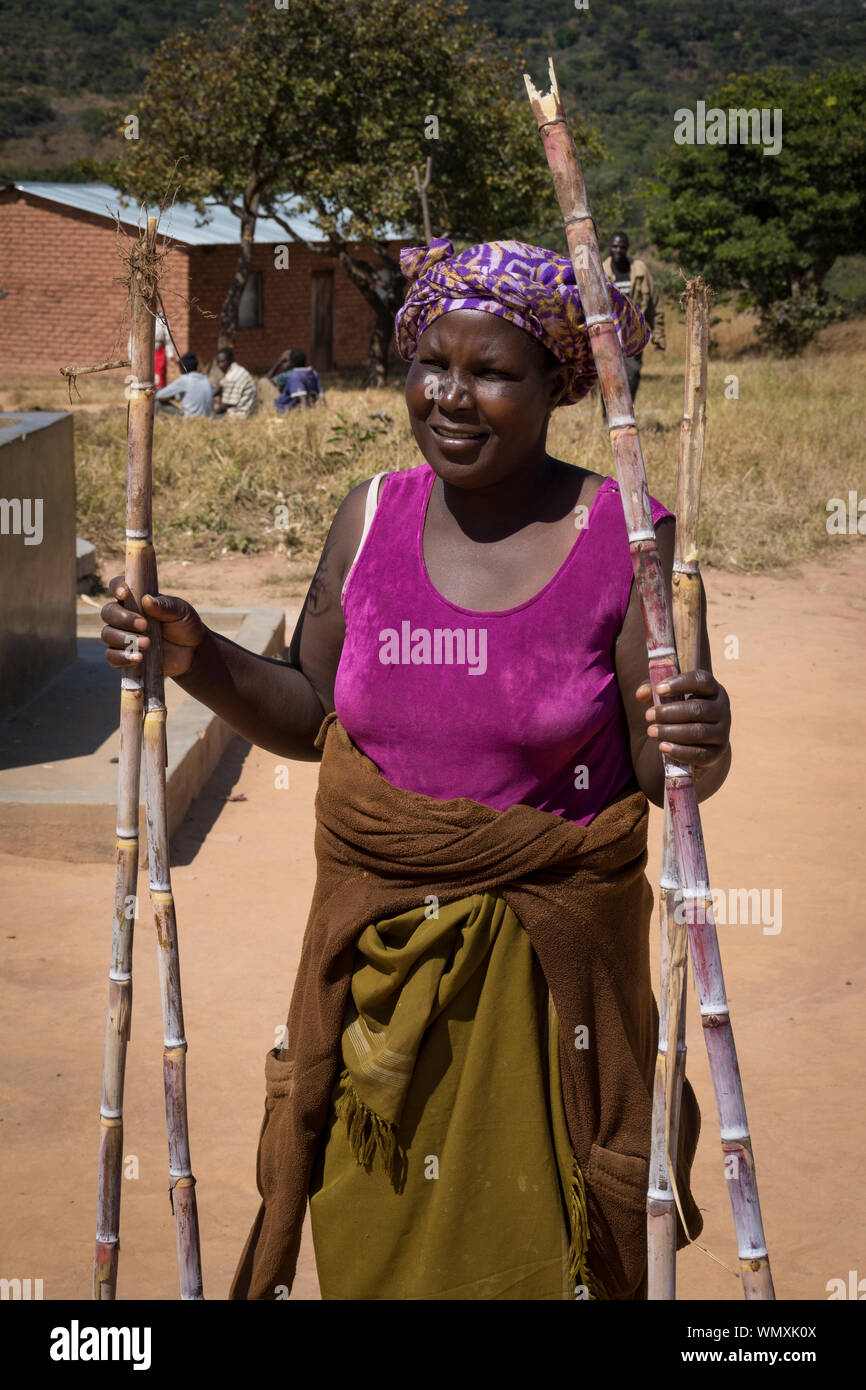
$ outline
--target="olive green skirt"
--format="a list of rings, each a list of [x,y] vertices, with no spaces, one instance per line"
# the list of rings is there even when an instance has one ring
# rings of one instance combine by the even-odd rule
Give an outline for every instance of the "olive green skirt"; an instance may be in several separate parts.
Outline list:
[[[525,930],[505,901],[490,894],[477,894],[438,908],[427,906],[368,927],[359,939],[343,1036],[343,1061],[309,1189],[317,1271],[323,1300],[486,1299],[555,1300],[603,1296],[588,1270],[584,1186],[569,1143],[561,1095],[557,1020],[544,977]]]

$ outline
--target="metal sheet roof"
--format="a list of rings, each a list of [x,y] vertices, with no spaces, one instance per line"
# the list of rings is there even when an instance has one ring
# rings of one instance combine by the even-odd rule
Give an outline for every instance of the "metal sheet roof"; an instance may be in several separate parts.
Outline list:
[[[113,219],[116,210],[125,225],[138,226],[140,205],[108,184],[46,182],[17,182],[14,187],[23,192],[71,208]],[[209,207],[206,222],[191,204],[176,203],[164,215],[161,230],[174,240],[187,245],[220,245],[237,242],[239,238],[239,221],[226,207]],[[321,231],[303,214],[297,211],[297,200],[286,199],[279,202],[280,213],[300,237],[309,241],[323,241]],[[255,242],[268,244],[285,242],[288,234],[276,221],[260,217],[255,227]],[[388,239],[399,239],[400,233],[389,227],[384,230]]]

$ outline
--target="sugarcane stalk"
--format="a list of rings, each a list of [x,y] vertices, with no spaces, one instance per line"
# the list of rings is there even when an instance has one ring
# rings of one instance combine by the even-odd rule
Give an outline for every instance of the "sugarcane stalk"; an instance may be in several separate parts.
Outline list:
[[[150,896],[157,938],[157,952],[164,1035],[163,1069],[169,1158],[170,1198],[175,1221],[181,1299],[203,1299],[195,1180],[191,1172],[186,1093],[186,1054],[176,920],[170,873],[166,801],[166,724],[161,623],[148,620],[149,649],[144,660],[144,753],[146,776],[146,810]],[[155,386],[153,376],[156,297],[156,283],[153,274],[157,219],[148,217],[146,235],[137,243],[141,251],[141,269],[133,263],[132,324],[132,372],[134,379],[129,402],[130,449],[134,443],[138,471],[130,486],[136,493],[140,509],[138,534],[131,541],[142,548],[145,587],[134,595],[139,604],[143,593],[158,594],[157,566],[152,536],[152,451]]]
[[[595,229],[577,154],[565,119],[553,65],[549,63],[551,91],[542,96],[525,75],[525,81],[557,193],[596,368],[608,417],[607,421],[646,636],[653,701],[657,707],[672,701],[659,695],[658,685],[679,673],[671,611],[653,523],[643,456]],[[677,866],[679,913],[685,917],[719,1117],[722,1145],[737,1238],[743,1291],[747,1299],[773,1299],[774,1292],[762,1225],[751,1145],[736,1054],[725,992],[695,783],[691,769],[662,754]]]
[[[648,1299],[673,1300],[676,1295],[676,1219],[675,1190],[680,1106],[686,1058],[685,1025],[687,989],[687,931],[675,913],[680,890],[671,813],[666,784],[664,804],[662,863],[659,905],[660,951],[659,1036],[653,1095],[652,1142],[647,1207],[648,1268]],[[677,518],[672,584],[673,619],[678,661],[682,670],[695,670],[701,665],[701,589],[698,561],[698,520],[705,431],[709,309],[706,284],[698,277],[686,285],[686,354],[684,384],[684,406],[679,445]]]
[[[143,695],[141,672],[136,672],[122,679],[114,892],[114,910],[108,998],[104,1044],[98,1174],[97,1229],[92,1296],[99,1300],[110,1300],[116,1297],[123,1153],[123,1093],[127,1044],[130,1039],[132,1000],[132,946],[137,893],[139,801]],[[137,552],[127,553],[125,578],[130,587],[136,580]]]
[[[149,631],[153,645],[148,656],[145,680],[144,750],[147,788],[146,807],[151,901],[158,944],[158,962],[164,1033],[163,1065],[171,1200],[175,1221],[181,1299],[203,1299],[197,1206],[190,1158],[186,1088],[186,1053],[176,919],[169,865],[166,801],[166,712],[161,657],[161,639],[154,641],[155,623]]]
[[[647,1202],[648,1300],[675,1299],[676,1277],[677,1211],[670,1173],[669,1155],[677,1155],[680,1104],[685,1063],[685,1013],[687,976],[683,966],[675,967],[672,956],[675,946],[675,910],[679,899],[680,885],[669,801],[665,794],[659,905],[660,954],[659,1033],[654,1078],[649,1182]],[[674,1004],[674,981],[679,983],[679,995]],[[670,1056],[675,1059],[672,1068],[667,1065]]]
[[[123,1097],[127,1046],[131,1036],[133,935],[137,906],[140,782],[143,725],[144,685],[141,667],[132,667],[122,676],[114,888],[114,906],[108,1000],[104,1040],[98,1171],[97,1226],[92,1296],[99,1301],[116,1298],[123,1155]],[[141,539],[149,527],[149,501],[141,484],[141,450],[150,448],[143,437],[141,411],[130,409],[127,449],[127,490],[125,560],[125,581],[133,597],[127,605],[138,610],[137,599],[150,588],[147,548]],[[133,347],[141,379],[152,378],[154,323],[152,316],[139,313]],[[65,376],[131,364],[124,359],[90,368],[60,369]],[[133,314],[137,302],[133,292]]]
[[[123,1070],[131,1013],[132,936],[138,860],[139,783],[143,737],[146,777],[146,811],[151,903],[155,922],[164,1036],[164,1087],[169,1155],[170,1197],[175,1220],[181,1299],[203,1299],[195,1182],[191,1170],[186,1102],[185,1061],[186,1055],[176,922],[170,876],[166,803],[166,727],[161,624],[148,620],[149,647],[140,668],[123,677],[115,890],[115,917],[103,1080],[102,1128],[95,1292],[101,1298],[115,1297],[122,1154],[122,1108]],[[130,594],[125,606],[141,614],[142,595],[159,593],[152,533],[152,453],[155,386],[153,377],[156,293],[156,218],[148,218],[146,231],[133,246],[130,258],[131,384],[129,391],[127,470],[126,579]]]

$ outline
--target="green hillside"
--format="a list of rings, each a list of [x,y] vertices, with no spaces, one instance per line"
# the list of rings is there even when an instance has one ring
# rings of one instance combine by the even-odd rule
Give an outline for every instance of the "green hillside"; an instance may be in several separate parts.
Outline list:
[[[110,137],[104,106],[132,95],[141,87],[153,52],[162,38],[180,29],[195,30],[203,19],[218,14],[221,0],[76,0],[74,5],[58,0],[45,0],[29,5],[19,0],[0,0],[0,182],[18,178],[75,178],[75,161],[85,156],[108,154]],[[223,8],[239,14],[244,6],[235,0]]]
[[[182,27],[194,30],[203,19],[219,13],[220,0],[89,0],[76,0],[74,6],[61,0],[44,0],[29,6],[18,0],[0,0],[0,85],[5,93],[19,86],[42,88],[58,94],[90,92],[105,96],[117,96],[136,91],[146,71],[152,51],[163,37]],[[241,3],[228,4],[229,11],[242,11]]]
[[[575,10],[574,0],[467,0],[469,12],[501,37],[518,41],[537,82],[544,78],[547,53],[553,53],[566,95],[599,125],[611,157],[596,177],[596,195],[621,194],[622,215],[637,221],[640,213],[631,200],[641,178],[652,174],[659,151],[671,142],[674,110],[706,96],[731,73],[784,65],[802,76],[829,61],[866,61],[866,20],[862,0],[629,0],[625,3],[590,0],[588,10]],[[0,177],[74,177],[77,158],[108,155],[117,143],[104,107],[134,96],[141,84],[152,52],[162,37],[180,28],[192,29],[221,8],[218,0],[80,0],[73,6],[53,0],[31,6],[0,0]],[[242,12],[240,0],[230,0],[222,6],[230,16]],[[515,96],[523,89],[515,70]]]
[[[802,77],[828,62],[866,62],[866,14],[862,0],[680,0],[630,0],[626,3],[589,0],[589,9],[576,11],[572,0],[469,0],[470,10],[501,36],[520,42],[537,82],[544,78],[548,53],[554,55],[559,81],[568,98],[598,125],[611,156],[606,168],[592,175],[596,196],[616,190],[624,195],[623,215],[635,220],[628,196],[640,177],[652,176],[659,152],[671,144],[674,110],[705,98],[729,75],[783,66]]]

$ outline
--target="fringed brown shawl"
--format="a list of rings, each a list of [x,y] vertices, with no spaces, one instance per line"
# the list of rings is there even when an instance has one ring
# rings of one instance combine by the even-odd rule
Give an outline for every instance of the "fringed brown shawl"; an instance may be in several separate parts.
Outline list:
[[[527,932],[545,975],[560,1022],[563,1099],[572,1147],[585,1179],[590,1227],[589,1261],[612,1298],[644,1297],[646,1266],[646,1202],[653,1078],[658,1020],[650,979],[648,943],[652,893],[645,875],[648,809],[643,793],[629,794],[602,811],[587,828],[522,804],[501,812],[466,799],[439,801],[392,786],[351,741],[334,713],[324,720],[315,745],[323,750],[316,806],[317,879],[288,1018],[288,1048],[266,1057],[266,1103],[258,1151],[257,1180],[262,1202],[230,1289],[232,1299],[272,1299],[293,1280],[317,1143],[326,1123],[332,1089],[341,1064],[341,1035],[358,935],[369,923],[407,911],[434,893],[442,904],[473,893],[494,892],[508,903]],[[698,1235],[703,1224],[688,1185],[700,1124],[696,1100],[686,1080],[681,1106],[678,1184],[690,1233]]]

